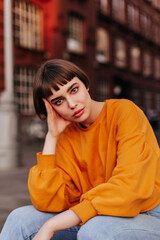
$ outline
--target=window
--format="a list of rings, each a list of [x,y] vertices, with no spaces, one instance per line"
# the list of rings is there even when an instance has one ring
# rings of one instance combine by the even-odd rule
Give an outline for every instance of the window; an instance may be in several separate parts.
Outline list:
[[[96,51],[96,60],[101,63],[105,63],[109,61],[109,48],[110,50],[109,44],[110,46],[109,41],[109,34],[106,30],[102,28],[98,28],[97,33]]]
[[[154,59],[154,75],[156,79],[160,79],[160,58],[156,56]]]
[[[125,4],[124,0],[112,0],[112,9],[113,17],[117,20],[123,22],[125,21]]]
[[[27,1],[20,0],[16,0],[15,2],[14,11],[14,40],[16,44],[22,47],[30,49],[41,50],[43,49],[43,19],[42,10],[31,3]]]
[[[131,90],[132,94],[131,92],[133,101],[136,105],[139,105],[139,90],[136,88],[134,88]]]
[[[144,13],[142,13],[141,16],[140,20],[141,18],[141,28],[142,34],[146,37],[150,38],[151,37],[150,30],[151,32],[151,27],[152,21],[151,23],[151,18]]]
[[[119,38],[116,38],[114,42],[114,60],[115,66],[120,67],[118,68],[122,68],[126,67],[126,45],[125,41]]]
[[[99,77],[97,81],[97,100],[100,101],[105,101],[103,100],[107,99],[107,82],[106,78],[102,77]]]
[[[151,92],[147,90],[145,93],[145,109],[146,111],[150,109],[151,107]]]
[[[145,51],[143,54],[143,72],[144,76],[148,77],[149,76],[152,74],[152,61],[151,54],[149,52]]]
[[[105,14],[108,14],[109,10],[109,0],[100,0],[100,11]]]
[[[15,101],[17,105],[20,112],[20,113],[25,114],[32,114],[34,113],[33,102],[33,98],[32,94],[33,88],[33,78],[35,74],[35,69],[28,67],[16,67],[15,72],[14,87]]]
[[[160,93],[158,91],[155,96],[156,105],[156,109],[160,114]]]
[[[75,14],[71,14],[69,15],[68,28],[69,32],[67,40],[67,49],[72,52],[79,53],[83,53],[84,51],[84,23],[82,19],[83,18],[81,18]]]
[[[133,30],[138,31],[139,31],[139,9],[132,4],[130,3],[129,2],[127,10],[128,16],[128,24]]]
[[[160,35],[160,28],[158,24],[154,23],[153,26],[153,32],[152,36],[153,34],[152,38],[155,43],[159,45],[160,43],[160,37],[159,39]]]
[[[154,7],[160,10],[160,1],[158,0],[151,0],[152,3]]]
[[[139,47],[135,46],[131,46],[130,51],[130,64],[131,70],[135,72],[139,72],[141,69],[141,63],[140,59],[141,61],[140,57],[141,53]]]

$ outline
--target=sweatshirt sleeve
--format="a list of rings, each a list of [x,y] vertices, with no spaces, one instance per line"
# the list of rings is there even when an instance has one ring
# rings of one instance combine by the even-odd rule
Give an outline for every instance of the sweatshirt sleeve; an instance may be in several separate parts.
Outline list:
[[[116,108],[114,118],[112,115],[112,126],[115,120],[114,128],[112,133],[116,139],[117,156],[116,165],[109,180],[104,183],[99,185],[82,195],[80,203],[71,208],[81,219],[83,223],[84,223],[91,218],[97,215],[106,215],[126,217],[133,217],[139,214],[139,212],[147,211],[147,206],[154,207],[153,203],[158,205],[157,194],[154,200],[152,196],[152,202],[148,202],[155,190],[155,183],[156,173],[159,161],[159,148],[151,127],[142,111],[131,102],[123,100],[121,105]],[[111,124],[109,128],[112,128]]]
[[[33,204],[38,210],[46,212],[60,212],[65,210],[79,202],[80,197],[80,193],[71,176],[75,175],[73,170],[71,152],[70,154],[64,153],[66,157],[60,156],[60,152],[65,151],[63,150],[59,151],[60,143],[57,151],[55,155],[42,155],[42,153],[37,153],[37,165],[33,166],[30,170],[28,180],[28,186],[31,200]]]

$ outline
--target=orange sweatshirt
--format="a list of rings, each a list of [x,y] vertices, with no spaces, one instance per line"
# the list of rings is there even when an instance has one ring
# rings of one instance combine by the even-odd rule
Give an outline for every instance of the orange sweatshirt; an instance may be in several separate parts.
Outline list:
[[[59,212],[70,208],[80,217],[83,224],[89,219],[97,215],[107,215],[129,217],[133,217],[142,212],[147,211],[157,206],[160,202],[160,150],[152,129],[148,121],[143,113],[135,104],[128,100],[123,99],[121,100],[107,100],[100,114],[96,120],[92,125],[85,129],[76,123],[69,125],[60,136],[58,142],[55,155],[47,155],[37,154],[38,163],[30,171],[28,183],[31,199],[34,206],[41,211],[52,212]]]

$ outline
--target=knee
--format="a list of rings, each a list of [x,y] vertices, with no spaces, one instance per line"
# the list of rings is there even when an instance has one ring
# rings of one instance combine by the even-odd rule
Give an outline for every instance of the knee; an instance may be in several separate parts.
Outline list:
[[[110,216],[97,216],[93,218],[92,218],[89,220],[83,225],[82,226],[79,231],[77,237],[78,240],[90,240],[94,239],[103,240],[115,240],[114,235],[114,231],[112,219]]]
[[[85,224],[81,226],[80,230],[78,232],[77,236],[77,240],[89,240],[96,239],[101,240],[100,235],[101,234],[97,231],[97,227],[93,224],[95,223],[92,223],[92,220],[89,220],[89,221],[85,223]]]
[[[28,207],[22,207],[14,210],[9,214],[5,223],[2,229],[1,234],[1,239],[10,239],[10,236],[13,236],[13,239],[19,239],[19,236],[22,236],[23,229],[23,225],[25,225],[25,221],[26,221],[25,217],[25,213],[30,211],[31,206],[26,206]],[[23,239],[22,237],[21,239]]]
[[[21,207],[14,210],[8,215],[7,221],[13,221],[15,223],[18,221],[23,222],[24,218],[23,220],[24,216],[26,216],[26,213],[29,213],[31,207],[32,209],[32,206],[23,206],[25,207]]]
[[[78,232],[77,235],[77,240],[85,240],[83,239],[88,240],[95,239],[95,235],[94,238],[91,233],[89,232],[91,231],[87,231],[83,225]]]
[[[102,240],[107,239],[105,240],[109,239],[100,233],[102,232],[100,232],[95,228],[96,229],[91,229],[87,227],[85,226],[86,225],[82,226],[78,232],[77,236],[77,240],[91,240],[95,239]],[[112,240],[112,238],[108,238],[111,240]]]
[[[26,207],[21,207],[14,210],[9,214],[5,223],[5,226],[8,228],[13,228],[17,229],[21,228],[22,225],[25,224],[27,214],[29,214],[30,210],[31,207],[32,209],[32,206],[24,206]]]

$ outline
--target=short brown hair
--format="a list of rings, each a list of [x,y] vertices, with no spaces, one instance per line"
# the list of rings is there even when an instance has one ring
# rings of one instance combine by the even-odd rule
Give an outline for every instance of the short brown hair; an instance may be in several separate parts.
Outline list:
[[[47,98],[52,95],[51,88],[52,88],[57,91],[59,90],[58,84],[59,85],[63,86],[64,85],[69,81],[71,81],[74,77],[78,77],[84,84],[88,89],[89,85],[89,80],[87,76],[79,67],[72,63],[68,61],[60,59],[52,59],[45,62],[45,63],[41,65],[36,74],[33,86],[33,98],[35,110],[37,114],[42,120],[46,118],[47,114],[45,106],[43,101],[42,98]]]

